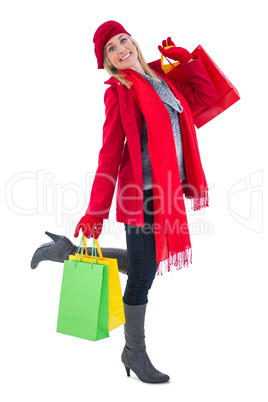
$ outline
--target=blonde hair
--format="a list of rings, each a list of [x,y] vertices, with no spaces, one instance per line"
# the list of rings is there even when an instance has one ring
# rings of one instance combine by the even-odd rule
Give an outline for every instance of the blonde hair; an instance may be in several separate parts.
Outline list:
[[[117,78],[120,82],[128,88],[130,88],[132,83],[122,76],[118,69],[111,65],[104,48],[104,53],[103,66],[107,73],[113,77]],[[161,81],[158,77],[150,68],[146,62],[142,54],[139,46],[135,39],[126,34],[125,34],[133,43],[136,46],[138,55],[138,59],[142,67],[146,74],[147,74],[158,82],[162,82]]]

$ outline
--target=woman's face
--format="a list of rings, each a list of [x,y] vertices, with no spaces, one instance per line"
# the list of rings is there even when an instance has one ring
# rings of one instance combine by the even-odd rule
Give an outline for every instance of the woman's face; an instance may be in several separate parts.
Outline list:
[[[118,34],[111,38],[108,42],[105,47],[105,51],[108,58],[111,64],[116,68],[121,70],[128,69],[132,69],[140,71],[144,71],[143,70],[138,59],[137,48],[128,36],[124,34]]]

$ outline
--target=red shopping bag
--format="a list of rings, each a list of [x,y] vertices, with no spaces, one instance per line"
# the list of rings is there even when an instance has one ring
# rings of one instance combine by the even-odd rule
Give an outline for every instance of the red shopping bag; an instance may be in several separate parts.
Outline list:
[[[240,99],[239,92],[219,68],[200,44],[191,54],[193,58],[201,57],[203,63],[214,85],[219,96],[219,98],[216,103],[208,107],[201,107],[194,112],[193,115],[194,123],[198,129],[228,108]],[[173,64],[167,59],[169,61],[169,65],[163,65],[163,56],[161,56],[161,61],[162,67],[168,77],[175,82],[188,83],[182,69],[180,69],[179,62]]]

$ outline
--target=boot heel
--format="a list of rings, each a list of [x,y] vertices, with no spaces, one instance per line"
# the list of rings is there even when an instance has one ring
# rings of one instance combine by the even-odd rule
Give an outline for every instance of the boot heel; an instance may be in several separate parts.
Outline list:
[[[124,364],[127,374],[127,376],[130,377],[130,368],[125,365]]]
[[[68,259],[70,254],[77,252],[77,248],[67,237],[63,236],[56,235],[49,232],[44,232],[54,241],[42,245],[36,250],[32,258],[31,265],[32,269],[36,268],[41,261],[49,260],[56,262],[63,262]]]
[[[51,233],[46,231],[45,234],[46,234],[56,243],[58,241],[64,237],[59,235],[53,234]]]

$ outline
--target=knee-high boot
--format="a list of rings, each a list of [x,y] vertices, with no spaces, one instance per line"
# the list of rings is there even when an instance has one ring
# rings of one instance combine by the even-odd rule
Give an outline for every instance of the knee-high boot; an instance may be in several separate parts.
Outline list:
[[[69,255],[77,253],[78,247],[73,244],[66,236],[61,236],[47,232],[45,232],[53,241],[48,243],[42,244],[34,253],[30,264],[32,269],[36,268],[41,261],[48,260],[58,262],[64,262],[64,260],[68,260]],[[126,274],[128,273],[128,262],[127,251],[126,249],[112,248],[101,248],[103,256],[104,257],[114,258],[117,259],[119,272]],[[91,255],[92,248],[88,247],[87,250],[89,255]]]
[[[121,357],[122,362],[126,369],[127,375],[130,376],[130,370],[132,370],[138,377],[141,381],[149,383],[161,383],[169,381],[169,376],[158,371],[152,364],[146,352],[144,323],[145,321],[145,315],[147,303],[142,305],[128,305],[124,303],[124,309],[126,322],[124,325],[125,338],[126,342]]]

